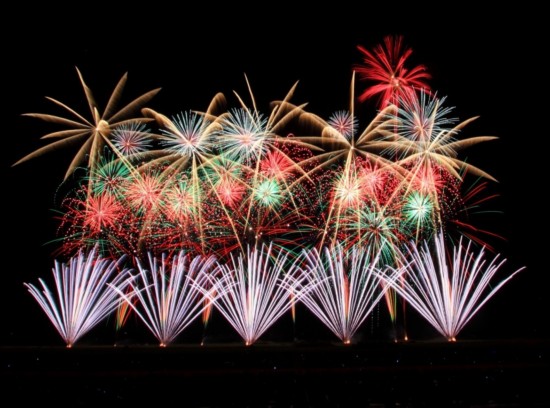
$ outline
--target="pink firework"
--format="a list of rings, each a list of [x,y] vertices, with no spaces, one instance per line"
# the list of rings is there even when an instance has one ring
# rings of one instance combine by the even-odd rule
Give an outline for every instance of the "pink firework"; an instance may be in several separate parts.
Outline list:
[[[381,191],[382,191],[388,180],[388,172],[380,168],[375,164],[365,161],[362,165],[360,171],[362,181],[362,185],[366,193],[370,196],[376,198]]]
[[[223,205],[228,207],[233,208],[239,205],[242,201],[243,196],[245,192],[245,184],[241,181],[229,175],[222,175],[219,180],[216,186],[215,190],[215,194],[217,198]]]
[[[115,228],[118,221],[123,211],[123,208],[115,198],[109,194],[103,194],[95,196],[90,196],[85,204],[86,207],[82,214],[83,218],[83,226],[90,228],[91,231],[95,232],[99,232],[104,228]]]
[[[356,70],[361,79],[375,83],[366,89],[358,98],[362,102],[378,95],[380,99],[379,107],[383,108],[391,104],[398,105],[401,99],[408,99],[414,96],[416,90],[429,90],[426,80],[431,78],[431,74],[427,73],[424,65],[418,65],[409,70],[405,65],[412,53],[412,49],[403,47],[403,36],[386,36],[383,42],[370,51],[361,46],[357,46],[363,55],[363,65],[357,66]]]
[[[416,169],[415,169],[410,182],[415,189],[423,193],[432,194],[438,194],[448,184],[446,179],[444,177],[445,170],[436,165],[431,164],[427,165],[421,165]]]
[[[56,254],[74,255],[84,248],[94,246],[98,243],[101,251],[116,256],[123,254],[134,255],[136,241],[139,231],[141,221],[135,211],[128,211],[125,202],[117,199],[115,195],[108,193],[88,194],[87,188],[83,188],[77,192],[76,197],[70,197],[64,200],[62,207],[64,214],[60,217],[61,221],[59,229],[64,235],[62,240],[63,244]]]
[[[123,155],[127,156],[144,152],[151,146],[151,142],[148,138],[148,132],[144,123],[134,122],[132,123],[124,124],[113,131],[113,144]]]
[[[292,173],[293,167],[293,162],[283,151],[279,150],[274,150],[267,153],[265,157],[260,164],[260,169],[267,177],[279,179],[285,179]]]
[[[140,211],[156,208],[160,203],[161,196],[163,185],[159,178],[153,174],[143,174],[142,176],[135,179],[130,179],[127,186],[126,192],[126,196],[130,203]]]

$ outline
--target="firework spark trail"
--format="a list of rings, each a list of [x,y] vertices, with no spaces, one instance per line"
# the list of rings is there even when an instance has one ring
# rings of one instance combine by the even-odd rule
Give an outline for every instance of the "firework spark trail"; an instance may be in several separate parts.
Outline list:
[[[497,194],[487,192],[489,184],[486,180],[479,178],[470,184],[460,183],[457,189],[463,186],[464,190],[452,195],[451,199],[447,200],[450,205],[449,217],[448,224],[454,227],[453,231],[473,241],[486,248],[491,252],[495,252],[495,248],[491,245],[485,237],[492,237],[504,240],[505,238],[494,232],[482,229],[472,223],[471,217],[499,213],[499,211],[484,209],[482,207],[499,196]]]
[[[56,261],[52,271],[54,276],[56,292],[52,293],[45,282],[40,278],[41,289],[29,283],[24,284],[46,314],[67,345],[67,347],[71,347],[85,334],[117,308],[119,304],[118,292],[123,292],[130,282],[128,269],[121,269],[122,257],[117,262],[98,256],[96,247],[86,254],[81,251],[78,256],[71,258],[67,264],[62,264]]]
[[[301,300],[313,314],[319,318],[332,332],[346,344],[350,343],[354,335],[379,301],[384,295],[389,286],[386,282],[381,284],[379,277],[380,273],[376,266],[379,254],[372,259],[369,255],[371,250],[356,246],[347,250],[340,245],[330,248],[326,247],[321,251],[314,249],[303,252],[306,261],[305,272],[311,289],[305,292]],[[398,279],[399,269],[394,276],[389,277],[387,281]]]
[[[215,293],[216,289],[211,287],[209,275],[215,263],[215,257],[205,258],[198,256],[191,259],[182,250],[172,260],[163,255],[160,262],[150,254],[148,255],[149,264],[147,268],[138,260],[137,262],[139,273],[130,283],[131,292],[127,293],[115,288],[118,293],[136,313],[143,322],[159,341],[161,347],[167,346],[196,318],[201,314],[207,305],[204,301],[205,295]],[[215,298],[209,300],[214,302]]]
[[[219,264],[216,281],[223,292],[215,303],[216,307],[243,339],[247,346],[252,344],[287,311],[291,309],[292,305],[308,291],[308,286],[296,262],[292,262],[287,251],[273,249],[273,245],[252,249],[248,248],[245,256],[241,253],[237,256],[232,255],[229,264]]]
[[[453,249],[451,264],[448,263],[447,252],[443,234],[439,233],[435,241],[435,254],[431,251],[428,242],[424,242],[420,249],[412,242],[404,256],[408,260],[402,268],[389,268],[386,273],[377,272],[378,276],[385,281],[396,291],[440,333],[450,341],[455,341],[456,337],[461,330],[494,294],[506,283],[525,268],[520,268],[494,287],[490,287],[491,280],[506,260],[497,255],[487,264],[483,247],[476,256],[472,248],[472,241],[468,241],[467,245],[463,245],[462,240]],[[406,272],[406,278],[398,281],[395,276],[400,276]]]

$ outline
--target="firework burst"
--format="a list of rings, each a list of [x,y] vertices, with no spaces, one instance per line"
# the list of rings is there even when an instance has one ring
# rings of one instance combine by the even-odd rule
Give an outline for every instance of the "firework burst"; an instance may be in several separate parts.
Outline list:
[[[429,90],[426,80],[431,77],[424,66],[419,65],[409,69],[406,64],[412,53],[412,49],[404,47],[402,36],[387,36],[382,43],[370,51],[361,46],[357,46],[363,57],[363,64],[355,67],[360,78],[375,83],[367,89],[358,97],[361,102],[378,95],[380,99],[379,107],[383,108],[391,104],[398,105],[399,101],[415,95],[416,91],[422,89]]]
[[[121,125],[113,130],[113,144],[123,155],[128,156],[136,155],[145,151],[151,147],[151,142],[150,135],[144,123],[130,122],[131,123]]]
[[[109,146],[115,152],[119,152],[112,140],[113,129],[120,129],[132,123],[140,123],[148,120],[144,118],[132,118],[132,115],[139,111],[140,107],[148,102],[159,92],[160,88],[148,92],[137,98],[121,109],[117,111],[116,107],[127,80],[127,74],[123,75],[114,90],[102,115],[90,89],[86,84],[79,70],[76,69],[85,94],[87,103],[91,114],[91,120],[87,119],[65,104],[48,96],[47,99],[62,108],[70,114],[69,118],[49,114],[31,113],[25,115],[68,127],[69,129],[55,132],[44,135],[42,139],[59,139],[33,152],[19,160],[14,165],[21,163],[47,152],[79,142],[85,141],[70,164],[65,175],[65,179],[88,157],[88,167],[93,170],[96,166],[105,145]]]
[[[453,109],[426,86],[429,77],[423,66],[410,66],[411,49],[404,46],[402,37],[385,37],[383,43],[369,51],[359,45],[364,62],[352,73],[348,109],[335,111],[327,120],[290,102],[295,84],[281,101],[273,101],[265,112],[259,110],[247,77],[248,100],[234,91],[238,104],[231,107],[222,93],[216,94],[205,111],[188,110],[170,117],[146,107],[140,110],[144,118],[132,116],[159,91],[150,91],[117,112],[116,107],[127,78],[124,74],[102,114],[82,76],[78,73],[91,113],[91,118],[54,99],[47,98],[68,113],[68,117],[40,114],[29,115],[67,127],[43,137],[56,141],[22,158],[19,163],[66,144],[82,143],[65,176],[75,175],[65,183],[77,181],[61,204],[61,253],[69,256],[93,247],[114,258],[126,253],[132,259],[149,257],[149,265],[141,264],[124,305],[129,311],[132,302],[161,344],[168,344],[204,306],[204,322],[215,306],[250,345],[286,310],[293,309],[302,295],[312,311],[343,341],[347,343],[381,297],[385,295],[393,322],[396,317],[396,291],[388,282],[375,282],[386,265],[395,271],[386,278],[396,283],[398,270],[413,275],[412,265],[422,265],[401,255],[408,243],[432,240],[442,230],[457,242],[456,233],[478,242],[493,234],[474,225],[469,219],[488,198],[481,194],[493,177],[458,156],[464,148],[496,138],[491,136],[460,138],[461,131],[476,117],[461,121],[450,116]],[[360,101],[379,96],[379,110],[367,125],[355,114],[355,74],[373,84],[358,97]],[[210,267],[212,255],[219,261],[210,283],[220,285],[211,293],[204,288],[206,273],[191,271],[195,255]],[[169,296],[189,297],[185,312],[178,309]],[[468,187],[471,175],[484,180]],[[145,128],[148,120],[156,129]],[[446,334],[458,330],[446,327]]]

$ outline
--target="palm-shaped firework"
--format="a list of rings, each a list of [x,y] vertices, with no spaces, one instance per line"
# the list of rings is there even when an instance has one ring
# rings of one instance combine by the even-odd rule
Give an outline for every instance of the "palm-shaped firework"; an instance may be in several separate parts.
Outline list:
[[[97,248],[93,248],[88,254],[81,252],[75,257],[71,258],[67,265],[56,261],[53,269],[52,269],[55,281],[55,293],[51,291],[46,283],[40,278],[41,288],[27,283],[25,285],[47,315],[69,348],[84,335],[117,308],[120,302],[118,294],[125,291],[130,282],[129,275],[129,270],[120,268],[122,257],[117,262],[97,256]]]
[[[401,107],[392,113],[396,130],[394,134],[386,140],[378,143],[379,147],[384,148],[389,155],[398,157],[398,164],[402,167],[411,169],[407,182],[413,186],[416,180],[422,181],[428,179],[423,184],[427,186],[435,184],[433,180],[434,167],[440,167],[455,177],[460,178],[459,170],[463,169],[472,174],[494,180],[490,175],[476,167],[457,158],[457,151],[482,142],[498,139],[494,136],[476,136],[460,140],[456,137],[462,129],[478,117],[473,117],[454,125],[455,119],[445,117],[453,109],[443,107],[446,98],[439,99],[435,96],[429,97],[422,91],[419,96],[414,95],[404,99]]]
[[[388,273],[378,275],[396,291],[440,333],[450,341],[454,341],[459,332],[495,293],[523,268],[516,271],[496,285],[491,287],[491,280],[506,260],[496,255],[490,262],[486,263],[484,248],[476,255],[473,250],[471,240],[465,246],[462,239],[453,249],[452,258],[449,257],[442,233],[439,233],[435,241],[435,252],[431,250],[426,240],[420,249],[412,243],[405,254],[406,262],[402,268],[390,268]],[[405,279],[396,279],[405,272]]]
[[[71,163],[65,175],[65,179],[88,157],[88,166],[90,170],[95,169],[105,145],[111,147],[116,152],[120,151],[111,140],[113,130],[135,123],[143,122],[148,119],[131,117],[138,111],[141,106],[149,101],[159,92],[160,88],[150,91],[135,99],[120,110],[116,108],[127,80],[127,73],[120,79],[111,96],[102,114],[93,96],[92,92],[85,82],[79,70],[76,69],[92,116],[90,120],[65,104],[53,98],[47,97],[47,99],[64,109],[70,114],[69,118],[55,115],[36,113],[30,113],[26,115],[68,127],[69,129],[58,131],[44,135],[42,139],[59,139],[33,152],[19,160],[15,165],[23,162],[47,152],[75,143],[84,141]],[[142,130],[138,130],[138,134],[144,133]],[[123,152],[123,147],[119,146]]]

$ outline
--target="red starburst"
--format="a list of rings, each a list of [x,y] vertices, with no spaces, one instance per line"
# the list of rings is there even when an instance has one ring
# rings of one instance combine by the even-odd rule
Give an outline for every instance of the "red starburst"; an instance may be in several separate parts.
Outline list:
[[[360,78],[375,83],[358,96],[361,102],[378,95],[380,99],[380,109],[390,104],[398,105],[400,99],[410,97],[419,89],[429,90],[426,80],[431,78],[424,65],[418,65],[410,69],[404,65],[412,53],[412,49],[403,47],[403,36],[386,36],[383,42],[370,51],[361,46],[357,46],[363,55],[363,65],[356,66],[356,71]]]
[[[84,227],[88,227],[92,232],[99,232],[104,228],[113,228],[116,226],[123,209],[121,205],[110,194],[103,194],[96,196],[90,196],[85,204],[85,208],[82,214],[83,224]]]

